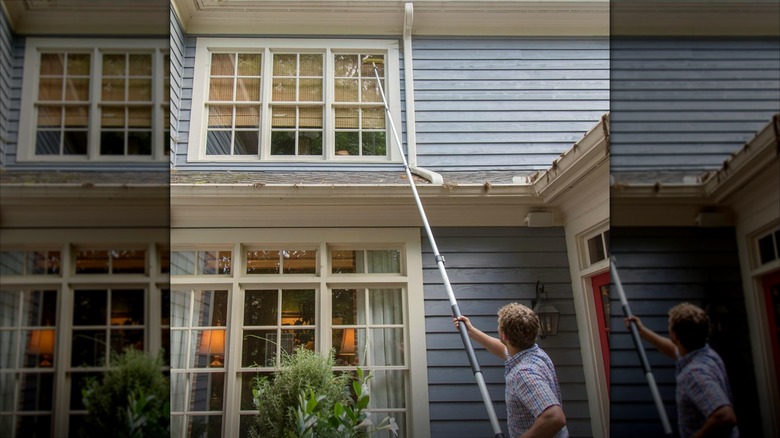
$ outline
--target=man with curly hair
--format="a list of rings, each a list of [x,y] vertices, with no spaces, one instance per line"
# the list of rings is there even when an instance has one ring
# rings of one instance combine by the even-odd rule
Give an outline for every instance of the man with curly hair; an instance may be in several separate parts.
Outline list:
[[[510,438],[550,437],[563,438],[569,437],[566,425],[566,419],[562,409],[560,388],[554,366],[548,355],[535,343],[540,329],[539,317],[529,308],[517,303],[504,305],[498,312],[498,339],[490,336],[473,326],[468,318],[464,316],[452,319],[456,327],[463,322],[471,339],[484,346],[487,350],[505,361],[505,366],[507,418]]]
[[[682,438],[695,437],[724,437],[735,438],[739,436],[728,378],[722,358],[706,344],[710,329],[709,318],[704,310],[690,303],[680,303],[668,311],[668,320],[670,338],[666,338],[645,327],[639,318],[633,315],[624,319],[627,327],[632,320],[636,323],[640,336],[649,342],[666,356],[676,359],[676,398],[679,431]]]

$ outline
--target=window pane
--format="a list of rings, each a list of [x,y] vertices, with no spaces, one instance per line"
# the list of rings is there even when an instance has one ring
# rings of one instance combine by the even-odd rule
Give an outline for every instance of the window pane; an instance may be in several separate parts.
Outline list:
[[[336,132],[335,138],[336,142],[336,155],[360,155],[359,146],[359,132]]]
[[[76,273],[78,274],[109,273],[109,253],[105,250],[80,250],[75,252],[76,264]]]
[[[284,290],[282,293],[282,316],[281,325],[312,325],[316,324],[315,306],[315,294],[314,290]]]
[[[80,330],[74,329],[72,342],[71,353],[72,357],[71,366],[102,366],[105,358],[107,340],[105,330]]]
[[[365,79],[362,84],[361,102],[383,102],[381,95],[379,87],[377,83],[376,79]],[[384,81],[382,85],[384,88]]]
[[[335,102],[358,102],[358,79],[334,79],[335,91]]]
[[[294,54],[274,54],[273,61],[273,76],[295,76],[297,72],[297,56]]]
[[[365,324],[365,313],[363,307],[364,303],[362,291],[358,295],[358,291],[353,289],[335,289],[332,293],[332,325],[346,325]]]
[[[231,131],[208,131],[207,138],[207,146],[206,155],[230,155],[231,147]]]
[[[72,128],[87,128],[89,123],[89,108],[86,106],[66,106],[65,111],[64,126]]]
[[[238,68],[237,72],[238,76],[260,76],[261,74],[262,66],[261,62],[262,56],[261,54],[238,54]]]
[[[74,302],[73,325],[80,326],[107,325],[107,290],[76,290],[74,293]]]
[[[125,101],[125,79],[105,79],[105,77],[102,81],[101,96],[102,100],[107,101]]]
[[[125,135],[123,131],[118,132],[114,131],[103,131],[100,136],[100,155],[124,155],[124,145]]]
[[[126,54],[104,54],[103,57],[103,67],[102,72],[103,76],[125,76],[126,70]]]
[[[24,436],[35,437],[46,437],[51,435],[51,415],[25,415],[17,417],[17,431],[24,431]],[[8,430],[6,427],[2,430]]]
[[[41,54],[41,62],[40,75],[55,75],[60,76],[64,74],[64,54],[58,53],[54,53],[50,54]]]
[[[58,101],[62,100],[63,94],[63,78],[41,78],[39,82],[38,99],[44,101]]]
[[[358,333],[360,333],[362,339],[365,339],[365,331],[356,329],[333,329],[332,344],[335,349],[336,363],[337,366],[355,366],[359,364],[359,358],[361,350],[358,346]],[[366,345],[363,341],[362,345]]]
[[[356,77],[358,72],[358,68],[359,64],[358,55],[334,55],[334,61],[335,77]]]
[[[198,274],[214,275],[231,274],[231,251],[198,251]]]
[[[291,274],[316,273],[316,250],[312,251],[313,250],[282,250],[282,260],[283,274]]]
[[[296,79],[274,79],[273,84],[272,101],[280,101],[284,102],[289,101],[296,101],[296,85],[295,87]]]
[[[135,326],[144,324],[144,310],[145,290],[141,289],[133,290],[113,290],[111,293],[111,315],[110,324],[116,326],[123,326],[130,325]]]
[[[280,251],[254,250],[250,250],[246,252],[247,264],[247,274],[276,274],[280,273]]]
[[[195,275],[195,251],[189,251],[184,252],[180,251],[173,251],[170,256],[171,270],[171,275]]]
[[[116,274],[123,273],[136,273],[143,274],[146,270],[146,250],[120,250],[111,252],[112,260],[112,273]]]
[[[241,367],[252,367],[256,366],[263,367],[274,367],[276,363],[276,330],[244,330],[242,341],[242,356]]]
[[[0,327],[13,327],[17,325],[19,317],[16,309],[18,309],[20,302],[20,296],[19,291],[7,289],[0,289],[0,309],[2,309],[2,318],[0,318]],[[9,333],[11,332],[2,331],[1,333]]]
[[[184,405],[187,388],[187,374],[181,373],[171,373],[170,378],[170,410],[173,412],[181,412],[185,409]],[[172,432],[173,430],[173,422],[175,417],[171,417]],[[182,436],[179,434],[175,435],[173,434],[170,436]]]
[[[400,273],[400,250],[368,250],[366,256],[367,267],[369,273]]]
[[[370,329],[371,342],[372,348],[369,352],[370,358],[370,363],[376,366],[381,366],[404,365],[403,332],[403,328],[382,328],[378,329]]]
[[[306,132],[300,132],[298,137],[299,147],[299,155],[322,155],[322,133],[318,131],[310,131]]]
[[[363,137],[362,146],[362,154],[365,156],[386,156],[386,136],[385,132],[363,132],[362,137]]]
[[[284,106],[274,106],[272,109],[272,127],[277,128],[281,127],[288,128],[292,128],[296,127],[296,107]]]
[[[0,412],[8,412],[14,410],[14,397],[16,393],[15,382],[16,378],[14,374],[8,373],[2,373],[0,376]]]
[[[229,101],[233,99],[233,90],[234,78],[212,78],[210,82],[210,86],[209,99],[215,101]]]
[[[0,274],[5,275],[23,275],[24,271],[25,251],[2,251],[0,254]]]
[[[148,54],[129,54],[129,74],[132,76],[152,76],[152,56]]]
[[[323,120],[322,107],[311,108],[303,107],[299,111],[299,126],[302,128],[322,128],[323,124],[322,120]]]
[[[371,370],[372,377],[369,381],[371,398],[369,408],[379,409],[388,408],[402,408],[406,407],[405,402],[404,390],[405,386],[405,372],[398,370]]]
[[[187,364],[187,332],[178,330],[171,330],[171,368],[178,369],[186,368]]]
[[[293,341],[291,342],[282,342],[282,350],[283,351],[289,354],[293,354],[295,349],[301,347],[309,350],[314,351],[315,347],[315,330],[311,329],[302,329],[298,330],[282,330],[282,337],[283,341],[291,336]]]
[[[123,128],[125,125],[125,107],[103,107],[101,110],[101,127],[106,128]]]
[[[57,322],[56,318],[57,296],[57,291],[51,290],[46,291],[25,291],[22,306],[23,324],[29,326],[56,326]]]
[[[152,101],[152,79],[128,79],[128,101]]]
[[[372,54],[368,55],[363,55],[362,59],[369,57],[372,59],[379,59],[383,62],[361,62],[361,76],[366,77],[375,78],[377,74],[380,78],[384,78],[384,55],[380,54]],[[376,67],[377,73],[374,70],[374,65]]]
[[[235,123],[236,127],[248,128],[249,127],[259,127],[260,122],[259,120],[260,110],[258,107],[250,106],[236,106],[236,121]]]
[[[53,387],[54,389],[53,379],[54,375],[50,373],[23,373],[21,377],[18,409],[22,411],[46,411],[52,409]]]
[[[259,146],[259,131],[235,131],[235,140],[234,155],[257,155]]]
[[[90,70],[91,54],[74,54],[72,53],[67,55],[67,75],[73,75],[86,76],[90,75]]]
[[[400,289],[370,289],[369,295],[371,314],[371,324],[375,325],[380,324],[403,324],[403,310],[402,293]]]
[[[214,105],[208,107],[209,116],[208,119],[208,124],[209,128],[232,128],[232,116],[233,106],[222,106]]]
[[[271,139],[271,155],[295,155],[295,133],[287,131],[273,131]]]
[[[129,131],[128,136],[127,155],[144,155],[149,156],[152,152],[152,142],[151,131]]]
[[[758,240],[759,253],[760,259],[760,263],[764,264],[768,263],[776,258],[772,234],[768,234]]]
[[[323,84],[322,79],[300,79],[299,82],[300,89],[299,94],[299,101],[314,102],[322,101],[323,91]]]
[[[60,133],[55,131],[38,131],[36,135],[36,148],[35,153],[38,155],[55,155],[60,153]]]
[[[319,54],[300,54],[300,76],[323,76],[323,56]]]
[[[331,250],[331,265],[332,273],[354,273],[358,272],[357,267],[358,262],[362,265],[362,258],[363,254],[362,251],[348,250]]]
[[[244,307],[244,317],[243,324],[246,326],[276,326],[278,318],[277,314],[278,310],[278,290],[248,290],[245,292]]]
[[[38,128],[52,127],[59,128],[62,124],[62,107],[58,106],[39,106],[38,109]]]
[[[260,101],[260,78],[240,78],[237,80],[236,101]]]
[[[18,364],[17,353],[19,349],[18,340],[18,333],[14,331],[0,331],[0,366],[4,369],[13,368],[19,365]],[[2,291],[4,295],[6,291]]]
[[[25,343],[23,364],[22,362],[21,366],[27,368],[49,368],[53,366],[54,358],[56,331],[53,329],[37,330],[23,331],[22,336]]]
[[[110,332],[111,336],[110,344],[112,353],[121,354],[126,348],[133,348],[142,352],[144,348],[144,329],[121,329],[119,330],[113,330]]]
[[[187,417],[189,423],[187,431],[195,431],[189,436],[200,438],[222,438],[222,416],[216,415],[211,416],[199,416]]]
[[[361,111],[362,119],[362,123],[361,127],[365,129],[385,129],[385,112],[384,108],[378,107],[370,108],[363,108]]]
[[[192,376],[192,383],[190,395],[190,403],[189,410],[194,411],[220,411],[223,409],[224,379],[224,373],[194,373]],[[214,417],[194,417],[197,418],[216,418]]]
[[[63,136],[63,153],[67,155],[86,155],[87,153],[88,136],[86,131],[64,131]]]
[[[591,265],[592,264],[605,259],[606,258],[604,250],[603,242],[600,234],[591,238],[587,241],[589,261]]]
[[[211,75],[226,76],[232,76],[235,71],[235,54],[226,54],[216,53],[212,54],[211,71]]]
[[[193,331],[193,338],[196,342],[194,349],[196,353],[194,360],[194,367],[205,367],[220,368],[224,367],[225,348],[226,340],[226,330],[222,328],[198,331]]]
[[[208,326],[225,326],[227,313],[227,291],[223,290],[219,291],[210,291],[195,291],[195,296],[193,313],[194,315],[193,326],[203,327]]]

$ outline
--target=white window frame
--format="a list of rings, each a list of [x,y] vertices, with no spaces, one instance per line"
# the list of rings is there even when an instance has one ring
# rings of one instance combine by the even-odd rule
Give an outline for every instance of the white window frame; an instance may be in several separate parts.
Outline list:
[[[161,272],[158,256],[169,236],[168,229],[115,229],[111,230],[89,229],[78,230],[70,228],[66,234],[60,229],[28,230],[0,230],[0,250],[7,251],[48,249],[60,251],[60,273],[48,275],[10,275],[3,278],[2,290],[57,290],[57,323],[55,328],[54,367],[46,369],[54,373],[52,416],[52,433],[69,430],[70,416],[87,412],[70,408],[70,396],[73,373],[102,371],[107,368],[101,366],[88,368],[71,365],[71,353],[73,330],[73,313],[78,310],[73,307],[74,291],[82,289],[143,289],[145,302],[144,309],[144,351],[155,356],[162,347],[161,303],[160,298],[163,291],[168,290],[169,276]],[[108,249],[125,248],[146,250],[146,274],[75,274],[75,251],[86,247]],[[16,373],[15,369],[0,371]]]
[[[162,100],[165,94],[164,65],[164,57],[169,54],[169,41],[165,39],[103,39],[81,38],[27,38],[25,42],[24,69],[24,78],[22,89],[17,157],[17,162],[36,162],[77,163],[90,162],[113,163],[155,163],[168,161],[170,156],[165,154],[165,113],[166,108],[170,113],[169,102]],[[36,103],[38,92],[41,52],[57,50],[90,52],[91,56],[89,113],[87,155],[35,155],[37,119]],[[102,58],[103,52],[153,53],[152,66],[152,155],[100,155],[100,125]]]
[[[421,246],[418,229],[175,229],[171,230],[171,251],[201,248],[226,247],[225,242],[232,242],[232,275],[218,278],[211,275],[171,276],[171,290],[196,289],[229,290],[228,321],[225,361],[225,387],[223,427],[223,436],[238,436],[241,413],[249,413],[240,409],[240,389],[242,373],[257,370],[241,366],[243,318],[243,291],[259,287],[272,289],[276,288],[315,289],[317,294],[316,311],[321,318],[316,330],[315,350],[326,351],[330,348],[332,327],[327,317],[331,309],[331,289],[384,287],[401,288],[404,292],[407,356],[403,367],[374,367],[378,369],[408,368],[406,384],[406,413],[407,437],[423,438],[430,435],[428,410],[427,356],[425,343],[425,321],[423,295]],[[331,249],[344,247],[375,249],[399,248],[402,252],[402,273],[376,274],[331,274],[329,257]],[[317,248],[317,274],[246,274],[246,249],[261,248]]]
[[[192,103],[187,162],[234,162],[275,163],[284,162],[307,163],[325,163],[329,162],[362,164],[371,163],[394,163],[402,161],[389,121],[386,120],[387,156],[336,156],[333,140],[335,120],[333,108],[334,87],[332,58],[334,53],[356,51],[385,52],[385,67],[384,90],[393,119],[400,122],[400,96],[399,53],[397,41],[386,40],[264,39],[250,38],[217,38],[205,37],[197,39],[193,80]],[[206,155],[207,119],[206,103],[209,90],[210,56],[212,51],[217,52],[233,51],[248,53],[263,53],[263,58],[260,133],[259,155]],[[295,51],[324,54],[324,70],[323,105],[326,113],[323,122],[323,156],[270,156],[271,116],[269,96],[272,85],[272,71],[271,54],[278,51],[284,53]]]

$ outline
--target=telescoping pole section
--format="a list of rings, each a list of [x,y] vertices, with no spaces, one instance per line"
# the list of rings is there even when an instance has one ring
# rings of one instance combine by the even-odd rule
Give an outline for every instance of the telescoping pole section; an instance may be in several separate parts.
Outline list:
[[[417,190],[395,126],[379,76],[376,64],[385,62],[382,58],[365,57],[361,63],[366,64],[372,64],[377,82],[395,141],[398,146],[403,162],[405,171],[427,235],[450,302],[453,316],[458,318],[462,315],[460,311],[447,275],[444,258],[440,254],[431,230]],[[496,438],[503,438],[504,436],[497,418],[478,362],[472,345],[467,333],[465,324],[459,324],[459,332],[467,353],[468,358],[474,375],[476,379]]]
[[[634,344],[638,354],[657,409],[662,422],[665,435],[672,436],[672,430],[659,392],[645,351],[642,344],[638,329],[635,322],[631,320],[630,325],[630,330]],[[612,279],[618,292],[623,312],[626,317],[630,317],[632,314],[619,277],[615,261],[614,255],[611,259],[610,268]]]

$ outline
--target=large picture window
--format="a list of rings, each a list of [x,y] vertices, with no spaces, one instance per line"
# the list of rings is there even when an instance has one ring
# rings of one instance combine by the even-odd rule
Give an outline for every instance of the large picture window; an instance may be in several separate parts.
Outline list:
[[[193,430],[208,430],[209,436],[249,436],[255,410],[252,401],[252,381],[258,374],[270,377],[279,368],[283,355],[302,348],[325,353],[333,349],[335,356],[335,371],[352,373],[359,367],[372,375],[370,412],[376,417],[392,416],[401,428],[400,436],[413,436],[410,414],[415,399],[422,403],[410,386],[426,369],[413,369],[413,358],[425,356],[417,341],[411,341],[411,329],[422,325],[422,314],[409,305],[411,291],[421,287],[417,254],[408,255],[406,241],[370,243],[361,236],[341,237],[317,231],[281,233],[277,230],[273,234],[274,242],[262,244],[250,239],[266,237],[255,231],[244,234],[219,232],[221,241],[232,240],[231,263],[234,268],[224,275],[214,275],[205,270],[186,268],[172,278],[172,369],[172,436],[183,438],[193,436]],[[195,242],[181,242],[173,235],[173,254],[189,255],[178,260],[192,259],[183,265],[194,266],[198,255],[214,251],[206,243],[201,251]],[[419,235],[411,232],[406,237],[419,240]]]
[[[385,110],[376,76],[387,93],[391,111],[398,112],[399,101],[398,54],[396,43],[383,41],[244,40],[238,39],[198,38],[195,64],[191,137],[188,160],[299,161],[385,162],[399,158],[390,146]],[[373,64],[363,63],[364,59],[371,59],[378,67],[375,75]]]
[[[166,78],[169,67],[168,42],[148,40],[135,41],[71,39],[50,39],[28,38],[26,45],[22,108],[20,116],[20,142],[19,161],[159,161],[169,154],[165,136],[169,109],[169,83]]]

